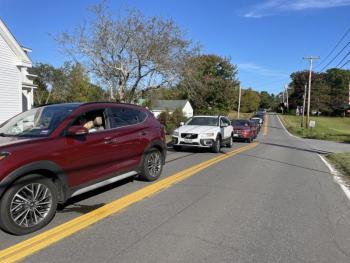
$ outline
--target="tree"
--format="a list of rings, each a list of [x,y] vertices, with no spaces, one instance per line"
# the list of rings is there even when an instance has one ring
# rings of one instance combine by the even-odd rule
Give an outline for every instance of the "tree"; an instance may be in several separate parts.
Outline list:
[[[118,90],[117,99],[131,103],[135,98],[137,89],[154,87],[154,88],[170,84],[178,78],[179,69],[185,59],[195,51],[191,46],[191,41],[185,39],[182,31],[172,20],[168,20],[158,17],[147,17],[139,11],[128,11],[125,17],[119,17],[113,16],[105,5],[99,4],[91,8],[94,16],[93,20],[89,22],[87,26],[80,26],[72,33],[64,32],[57,37],[58,42],[66,54],[86,65],[94,75],[110,88],[112,97],[114,97],[113,90]]]
[[[38,64],[33,67],[32,72],[38,76],[33,82],[39,87],[36,88],[34,93],[35,105],[39,105],[51,103],[76,102],[82,102],[97,101],[105,99],[106,95],[103,89],[91,83],[85,68],[80,64],[73,64],[66,62],[62,67],[56,68],[51,65],[45,64]]]
[[[197,113],[226,113],[234,108],[237,102],[239,82],[237,78],[237,67],[231,63],[229,59],[214,55],[198,55],[188,59],[182,70],[182,78],[179,84],[179,87],[190,101]]]
[[[343,114],[348,107],[349,103],[349,92],[350,74],[350,70],[344,70],[335,68],[327,70],[325,78],[327,83],[329,87],[331,100],[331,107],[334,115],[338,115]]]
[[[270,95],[267,91],[263,91],[261,92],[260,93],[260,103],[259,107],[265,109],[272,109],[274,106],[274,98],[273,94]]]
[[[65,100],[63,94],[65,89],[66,83],[66,78],[64,68],[60,68],[56,69],[52,65],[39,63],[32,68],[33,73],[38,77],[34,80],[34,84],[38,85],[38,89],[35,90],[34,97],[35,101],[35,105],[39,105],[46,104],[54,102],[61,102]]]
[[[246,90],[242,90],[241,105],[241,112],[254,112],[258,110],[261,100],[258,92],[254,91],[250,88]]]
[[[324,73],[313,72],[312,77],[311,102],[311,110],[319,112],[326,115],[338,115],[343,114],[348,107],[349,92],[350,70],[330,69]],[[292,81],[290,84],[292,91],[289,98],[289,106],[294,109],[298,106],[303,105],[303,99],[305,86],[308,82],[308,71],[301,71],[299,72],[295,72],[291,74]]]
[[[77,63],[70,68],[67,78],[68,81],[67,86],[67,93],[65,101],[70,102],[85,102],[96,101],[100,100],[104,98],[104,91],[99,87],[90,83],[90,81],[85,69],[81,64]]]

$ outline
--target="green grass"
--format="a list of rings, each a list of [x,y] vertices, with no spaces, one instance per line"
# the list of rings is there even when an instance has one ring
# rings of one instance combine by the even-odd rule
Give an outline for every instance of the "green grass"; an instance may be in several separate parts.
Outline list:
[[[350,153],[335,153],[327,155],[327,157],[335,167],[343,172],[348,176],[350,176]]]
[[[308,129],[304,128],[301,128],[301,117],[292,115],[279,115],[284,123],[286,127],[292,134],[305,138],[337,141],[344,142],[350,142],[350,118],[334,117],[313,117],[309,119],[316,121],[316,127]]]

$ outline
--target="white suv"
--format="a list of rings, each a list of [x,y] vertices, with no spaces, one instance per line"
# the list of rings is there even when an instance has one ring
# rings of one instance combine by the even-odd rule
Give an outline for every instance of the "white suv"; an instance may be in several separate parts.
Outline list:
[[[174,150],[181,150],[182,146],[190,147],[194,147],[211,148],[213,152],[218,153],[222,145],[231,148],[233,144],[233,128],[228,118],[224,116],[194,116],[188,120],[185,124],[174,130],[172,137],[172,141]]]

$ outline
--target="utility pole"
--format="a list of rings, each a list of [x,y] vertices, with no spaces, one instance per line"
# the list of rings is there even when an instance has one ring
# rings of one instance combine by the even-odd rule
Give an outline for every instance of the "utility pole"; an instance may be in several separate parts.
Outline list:
[[[305,84],[304,88],[303,103],[302,118],[302,125],[300,126],[304,127],[305,123],[305,112],[306,98],[307,92],[306,94],[307,90],[307,84]]]
[[[313,56],[307,56],[309,57],[305,57],[302,59],[309,60],[309,66],[310,64],[309,72],[308,89],[308,97],[307,114],[307,123],[306,127],[309,128],[310,116],[310,112],[311,94],[311,88],[312,72],[313,60],[319,59],[319,57]]]
[[[238,108],[238,112],[237,117],[239,120],[240,116],[240,112],[241,100],[241,86],[239,86],[239,93]]]
[[[286,98],[287,110],[287,115],[289,112],[289,99],[288,96],[289,98],[288,89],[288,85],[285,85]]]

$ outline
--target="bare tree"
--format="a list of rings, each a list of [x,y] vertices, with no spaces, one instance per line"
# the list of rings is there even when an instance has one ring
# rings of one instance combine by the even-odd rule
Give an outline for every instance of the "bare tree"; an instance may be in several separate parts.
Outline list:
[[[112,100],[116,94],[118,100],[129,102],[134,100],[138,89],[159,87],[168,85],[178,80],[181,65],[196,49],[192,47],[191,41],[185,39],[182,31],[172,20],[168,20],[158,17],[146,17],[139,11],[132,10],[127,12],[125,16],[117,17],[112,15],[104,4],[99,4],[91,8],[95,18],[87,25],[79,26],[76,30],[70,33],[66,32],[62,33],[56,38],[64,52],[76,60],[85,64],[96,77],[109,87]],[[114,94],[116,89],[118,93]]]

